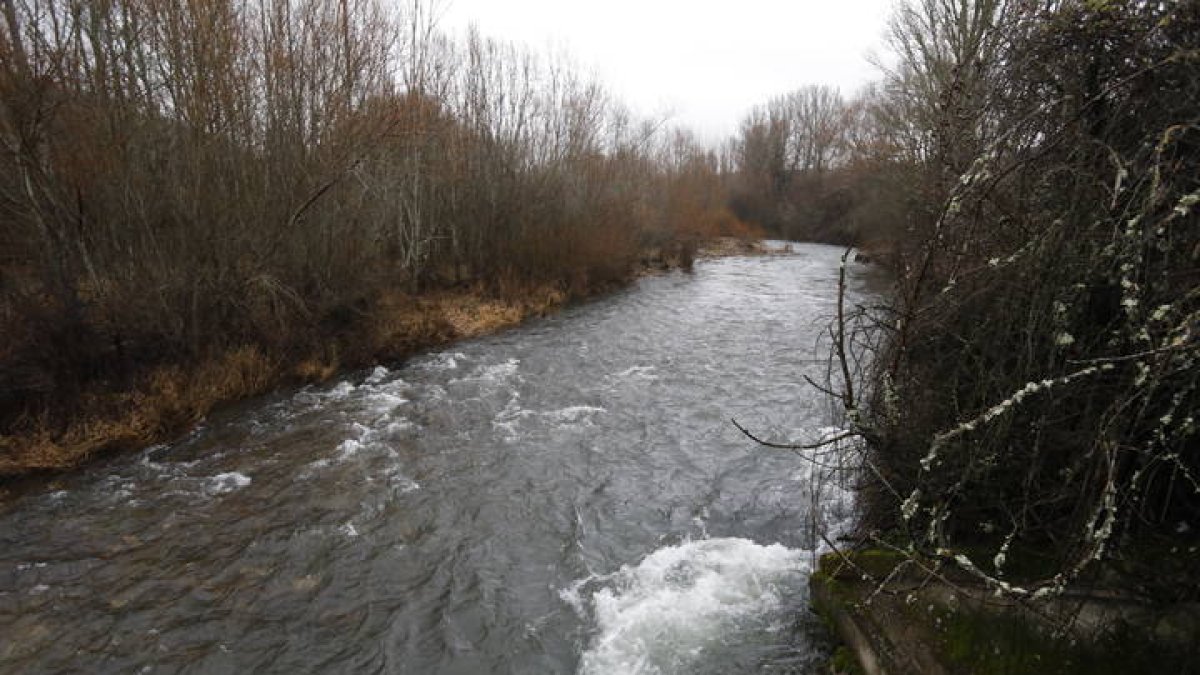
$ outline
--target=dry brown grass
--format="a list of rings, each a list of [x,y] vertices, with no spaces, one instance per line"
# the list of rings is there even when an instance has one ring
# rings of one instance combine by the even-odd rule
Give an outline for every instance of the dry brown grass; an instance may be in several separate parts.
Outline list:
[[[279,370],[257,347],[244,346],[227,351],[190,369],[172,365],[154,370],[131,392],[92,391],[82,396],[74,419],[64,427],[56,427],[43,419],[32,422],[24,432],[0,438],[0,477],[39,471],[71,468],[104,451],[144,446],[166,438],[197,423],[218,404],[264,392],[277,381]]]
[[[726,236],[722,236],[708,241],[698,250],[698,256],[706,258],[715,257],[745,255],[758,255],[765,254],[766,250],[760,240]]]
[[[70,469],[104,452],[143,447],[168,439],[194,426],[217,406],[263,393],[285,383],[327,381],[343,368],[404,357],[416,351],[461,339],[476,337],[516,325],[528,317],[548,314],[568,301],[565,293],[552,285],[508,285],[498,294],[480,288],[439,291],[416,297],[398,293],[381,295],[365,327],[358,327],[353,335],[340,335],[346,346],[332,340],[322,353],[312,354],[288,364],[269,356],[256,346],[243,346],[227,350],[219,356],[191,366],[175,365],[154,369],[129,391],[91,391],[82,397],[69,423],[57,426],[46,418],[30,421],[18,432],[0,438],[0,477]]]
[[[418,349],[443,343],[454,337],[452,330],[439,313],[432,310],[432,301],[427,297],[418,297],[396,292],[382,294],[371,314],[365,336],[369,353],[366,359],[399,359]]]
[[[303,359],[292,368],[292,373],[296,379],[306,382],[323,382],[328,380],[337,372],[339,361],[337,357],[337,350],[332,350],[332,356],[314,357]]]
[[[567,294],[553,285],[542,284],[517,288],[507,288],[500,294],[490,297],[479,293],[453,294],[440,297],[439,307],[444,318],[455,330],[458,337],[470,337],[490,333],[515,325],[532,316],[541,316],[560,308],[567,300]]]
[[[455,294],[440,297],[436,301],[436,309],[459,337],[471,337],[481,335],[514,325],[521,321],[525,315],[521,306],[506,301],[481,299],[468,295]]]
[[[494,291],[478,286],[472,288],[437,291],[417,298],[393,294],[382,299],[374,316],[375,325],[374,340],[384,353],[400,345],[408,347],[407,353],[413,349],[438,345],[453,340],[476,337],[514,326],[532,316],[541,316],[560,308],[569,296],[552,284],[523,284],[509,283]]]

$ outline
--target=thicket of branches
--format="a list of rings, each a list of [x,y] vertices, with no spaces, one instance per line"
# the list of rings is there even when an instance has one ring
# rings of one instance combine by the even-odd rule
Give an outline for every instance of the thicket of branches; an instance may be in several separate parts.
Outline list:
[[[849,411],[855,430],[867,439],[864,533],[886,543],[961,567],[1002,591],[1024,598],[1056,593],[1107,560],[1110,569],[1132,572],[1128,586],[1161,598],[1196,600],[1200,593],[1193,567],[1170,573],[1176,560],[1193,561],[1200,515],[1200,451],[1195,422],[1200,397],[1200,2],[917,0],[901,7],[891,25],[890,41],[896,60],[876,93],[873,114],[891,165],[905,167],[899,187],[908,195],[895,215],[906,227],[895,252],[899,288],[888,308],[863,310],[853,343],[873,353],[865,404]]]
[[[328,349],[329,336],[350,334],[384,315],[390,296],[454,284],[512,288],[547,282],[567,291],[592,289],[625,277],[643,251],[739,227],[723,206],[715,158],[685,136],[633,118],[597,83],[581,77],[560,59],[545,59],[473,34],[458,42],[441,36],[420,0],[397,12],[374,0],[2,0],[0,22],[0,430],[29,421],[96,385],[120,389],[157,364],[194,362],[247,345],[273,359],[296,359]]]

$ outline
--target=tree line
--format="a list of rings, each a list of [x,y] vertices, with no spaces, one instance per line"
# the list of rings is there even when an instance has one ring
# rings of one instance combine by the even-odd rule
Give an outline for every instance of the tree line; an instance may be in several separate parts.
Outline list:
[[[905,174],[918,159],[905,154],[915,150],[903,140],[904,127],[891,108],[897,101],[876,82],[849,96],[829,85],[807,85],[752,109],[722,150],[731,169],[727,175],[730,210],[740,218],[755,224],[781,238],[849,245],[880,252],[893,248],[894,241],[904,233],[903,219],[898,217],[917,196],[909,192]]]
[[[132,390],[157,367],[190,365],[250,349],[256,358],[283,364],[342,349],[341,361],[353,363],[354,333],[391,320],[392,310],[433,289],[471,286],[483,293],[519,293],[539,283],[566,293],[585,293],[625,278],[646,252],[691,247],[700,237],[745,230],[724,208],[716,157],[683,132],[632,115],[597,82],[582,75],[564,58],[546,57],[471,33],[458,40],[439,33],[429,7],[417,0],[401,8],[374,0],[3,0],[0,6],[0,256],[0,433],[56,424],[55,416],[96,392]]]

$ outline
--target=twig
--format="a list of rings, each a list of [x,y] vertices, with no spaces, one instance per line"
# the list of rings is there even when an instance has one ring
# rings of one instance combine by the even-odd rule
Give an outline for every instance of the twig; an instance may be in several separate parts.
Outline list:
[[[776,443],[764,440],[756,436],[741,425],[734,419],[731,418],[731,423],[743,434],[755,442],[766,447],[789,450],[809,450],[818,449],[851,438],[861,436],[858,432],[852,431],[848,431],[833,437],[811,444],[784,444]]]
[[[1071,359],[1066,362],[1075,365],[1115,363],[1134,360],[1167,352],[1192,348],[1198,346],[1192,341],[1175,344],[1131,354],[1108,357],[1103,357],[1091,359]]]

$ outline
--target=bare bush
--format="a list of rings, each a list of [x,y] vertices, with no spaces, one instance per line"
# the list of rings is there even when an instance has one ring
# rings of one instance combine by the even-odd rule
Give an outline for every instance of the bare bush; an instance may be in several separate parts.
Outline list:
[[[1023,598],[1058,593],[1104,562],[1110,569],[1135,570],[1137,590],[1159,598],[1196,599],[1195,577],[1148,573],[1144,565],[1162,565],[1146,552],[1188,542],[1200,511],[1200,454],[1195,433],[1200,286],[1196,203],[1200,200],[1199,12],[1195,3],[1054,3],[1047,7],[1017,3],[921,3],[902,10],[895,30],[903,65],[885,82],[883,108],[896,110],[894,138],[926,196],[904,216],[913,224],[899,254],[899,285],[895,303],[870,321],[886,338],[869,383],[869,404],[856,424],[870,443],[866,532],[901,548],[960,567],[1001,591]]]

